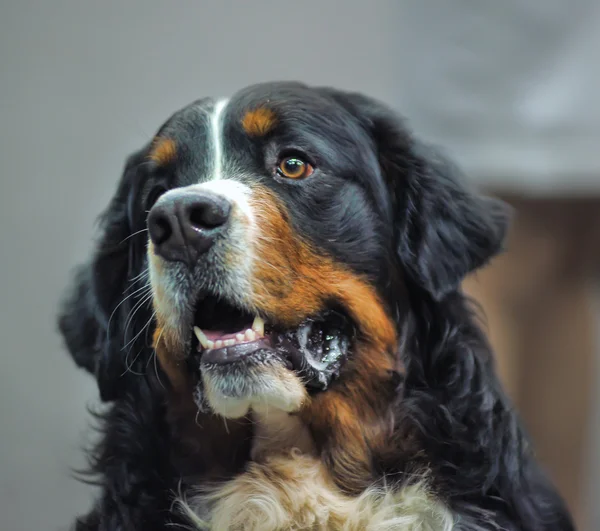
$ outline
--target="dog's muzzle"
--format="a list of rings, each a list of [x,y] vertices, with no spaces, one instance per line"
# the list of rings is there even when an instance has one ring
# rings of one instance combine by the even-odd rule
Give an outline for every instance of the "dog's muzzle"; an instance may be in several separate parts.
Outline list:
[[[193,268],[199,257],[210,249],[220,234],[226,230],[232,209],[231,204],[226,198],[211,191],[184,190],[182,191],[173,191],[161,198],[151,210],[148,219],[149,236],[154,246],[155,253],[167,261],[177,261],[184,262],[188,267]]]

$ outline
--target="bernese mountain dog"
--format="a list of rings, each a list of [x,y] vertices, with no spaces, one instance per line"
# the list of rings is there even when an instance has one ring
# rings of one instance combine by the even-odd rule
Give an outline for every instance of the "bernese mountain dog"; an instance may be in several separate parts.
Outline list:
[[[521,423],[498,382],[490,347],[460,286],[462,279],[500,253],[511,214],[503,203],[470,190],[457,169],[441,154],[414,137],[401,118],[385,105],[361,94],[289,82],[250,85],[229,99],[200,99],[172,115],[143,149],[130,156],[111,202],[101,218],[101,233],[90,261],[79,268],[59,315],[59,328],[76,363],[94,375],[106,408],[99,414],[100,440],[90,454],[90,479],[101,487],[93,509],[76,520],[76,530],[163,530],[177,528],[222,531],[327,530],[479,530],[564,531],[574,529],[567,508],[537,462]]]

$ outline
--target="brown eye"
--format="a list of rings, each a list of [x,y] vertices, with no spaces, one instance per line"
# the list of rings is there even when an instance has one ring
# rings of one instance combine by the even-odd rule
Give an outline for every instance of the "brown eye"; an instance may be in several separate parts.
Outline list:
[[[287,157],[281,160],[277,168],[277,173],[284,177],[292,179],[300,179],[308,177],[313,173],[314,169],[310,164],[297,157],[290,156],[292,157]]]

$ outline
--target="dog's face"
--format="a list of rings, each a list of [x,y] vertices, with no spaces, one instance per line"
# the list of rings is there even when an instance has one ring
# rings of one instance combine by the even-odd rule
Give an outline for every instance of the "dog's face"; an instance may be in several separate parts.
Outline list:
[[[121,333],[115,341],[122,347],[137,339],[110,322],[116,311],[116,320],[128,321],[119,308],[129,278],[149,278],[151,312],[130,320],[154,327],[152,346],[173,386],[193,387],[197,404],[228,417],[243,417],[250,408],[275,407],[289,412],[300,410],[310,394],[326,392],[334,383],[341,386],[352,371],[365,379],[402,370],[397,351],[403,305],[408,304],[408,293],[417,289],[435,300],[456,289],[463,276],[484,263],[499,250],[506,229],[503,209],[495,202],[478,198],[465,189],[446,162],[414,141],[388,109],[362,96],[290,83],[274,83],[249,87],[227,100],[201,99],[173,115],[146,148],[132,158],[105,218],[105,235],[89,271],[81,273],[77,296],[68,302],[60,325],[78,362],[109,380],[119,371],[103,367],[115,363],[115,346],[105,337]],[[86,329],[95,342],[81,336]],[[143,327],[129,332],[143,336]]]
[[[253,87],[228,101],[202,100],[180,111],[160,130],[149,153],[148,189],[166,190],[152,206],[147,201],[149,234],[148,261],[157,324],[156,347],[163,367],[173,366],[176,360],[188,360],[187,367],[200,373],[198,400],[205,400],[212,409],[226,416],[243,416],[250,406],[274,406],[289,411],[298,410],[306,396],[305,386],[324,388],[336,377],[358,337],[391,355],[395,350],[395,326],[385,299],[385,279],[392,253],[392,203],[380,170],[375,146],[356,120],[332,98],[304,87]]]

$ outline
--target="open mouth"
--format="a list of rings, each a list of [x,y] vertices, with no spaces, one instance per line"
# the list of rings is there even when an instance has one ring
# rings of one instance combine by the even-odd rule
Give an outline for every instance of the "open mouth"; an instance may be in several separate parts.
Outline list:
[[[196,309],[193,331],[195,339],[193,343],[196,351],[202,353],[205,363],[231,363],[239,360],[253,350],[257,349],[266,344],[265,339],[265,324],[262,318],[239,309],[219,298],[211,296],[207,296],[201,300]]]
[[[194,359],[199,359],[200,368],[207,365],[246,364],[252,365],[263,359],[277,360],[287,368],[296,372],[309,388],[324,389],[337,377],[344,361],[348,356],[355,332],[350,319],[341,311],[330,309],[308,318],[294,328],[283,328],[271,319],[252,314],[218,297],[209,295],[201,299],[196,308],[193,327],[192,352]]]

